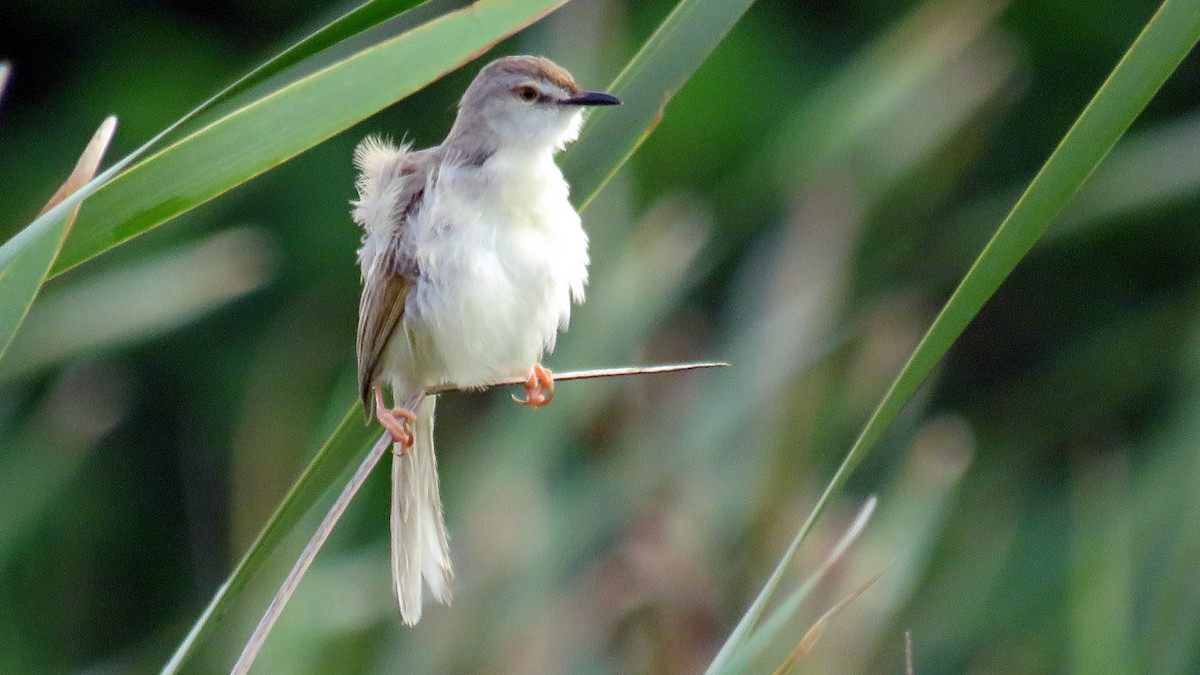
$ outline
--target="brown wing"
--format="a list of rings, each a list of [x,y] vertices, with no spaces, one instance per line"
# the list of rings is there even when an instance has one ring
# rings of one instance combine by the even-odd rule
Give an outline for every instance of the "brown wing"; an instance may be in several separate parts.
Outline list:
[[[424,192],[424,174],[414,165],[405,166],[401,179],[407,183],[399,192],[398,203],[405,205],[394,212],[395,224],[385,246],[364,276],[364,285],[360,303],[356,345],[358,384],[366,415],[370,420],[372,389],[378,378],[384,351],[403,319],[408,293],[419,277],[419,267],[412,253],[405,249],[403,233],[408,219],[419,209]]]
[[[370,417],[371,411],[371,390],[376,381],[384,349],[402,320],[407,297],[415,279],[404,274],[377,268],[375,273],[368,276],[365,281],[360,303],[357,341],[358,383],[365,410]]]

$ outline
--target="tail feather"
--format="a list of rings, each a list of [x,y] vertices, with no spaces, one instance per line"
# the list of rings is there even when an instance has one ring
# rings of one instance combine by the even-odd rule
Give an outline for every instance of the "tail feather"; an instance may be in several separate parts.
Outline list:
[[[448,604],[451,599],[450,582],[453,576],[441,504],[436,461],[433,443],[434,397],[427,397],[416,408],[417,421],[413,424],[414,444],[404,455],[393,454],[393,484],[391,526],[393,580],[403,621],[411,626],[419,621],[422,611],[422,577],[428,585],[435,600]]]

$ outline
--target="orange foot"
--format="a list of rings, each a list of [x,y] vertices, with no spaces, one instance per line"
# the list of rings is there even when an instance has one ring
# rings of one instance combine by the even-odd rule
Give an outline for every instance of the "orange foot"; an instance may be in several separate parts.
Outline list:
[[[394,442],[400,445],[399,454],[403,454],[412,446],[414,438],[410,425],[415,422],[416,418],[415,414],[407,409],[398,407],[389,409],[384,404],[380,387],[376,386],[374,390],[375,396],[375,416],[381,424],[391,435]]]
[[[550,403],[554,395],[554,385],[553,372],[539,364],[534,365],[533,371],[525,385],[525,398],[521,399],[513,394],[513,400],[519,404],[537,408],[542,407]]]

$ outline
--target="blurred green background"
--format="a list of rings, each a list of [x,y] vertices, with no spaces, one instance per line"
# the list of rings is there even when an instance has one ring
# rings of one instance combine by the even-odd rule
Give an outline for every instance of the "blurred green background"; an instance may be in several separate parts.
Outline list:
[[[432,608],[416,629],[402,629],[388,585],[386,470],[373,477],[314,566],[263,652],[260,672],[694,672],[705,667],[760,587],[894,375],[988,237],[1157,6],[1140,0],[891,3],[758,1],[671,104],[651,138],[583,214],[595,260],[589,300],[547,364],[559,370],[709,358],[734,362],[726,371],[562,385],[553,407],[532,412],[507,404],[508,391],[442,397],[437,438],[457,582],[454,606]],[[1195,307],[1200,295],[1200,116],[1195,107],[1200,61],[1188,58],[1135,126],[982,313],[808,539],[786,583],[794,586],[820,561],[869,493],[881,499],[863,540],[805,604],[792,631],[754,666],[769,673],[822,613],[882,569],[887,573],[841,614],[797,668],[809,673],[904,672],[904,631],[911,631],[916,672],[1200,672],[1200,356]],[[671,8],[668,2],[576,0],[458,72],[228,194],[48,283],[0,368],[0,672],[137,672],[159,669],[354,397],[354,330],[358,296],[351,149],[364,134],[381,132],[431,146],[449,129],[457,96],[485,60],[507,53],[543,53],[567,67],[585,87],[603,89]],[[0,229],[5,240],[34,218],[105,114],[121,118],[110,157],[122,156],[249,68],[353,6],[300,0],[6,2],[0,6],[0,54],[14,69],[0,105]],[[267,582],[198,657],[197,671],[225,669],[272,590]]]

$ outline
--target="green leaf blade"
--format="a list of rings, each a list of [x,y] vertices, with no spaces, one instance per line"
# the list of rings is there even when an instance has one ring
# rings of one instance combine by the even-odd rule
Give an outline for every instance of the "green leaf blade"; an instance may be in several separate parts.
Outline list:
[[[761,613],[782,572],[831,499],[865,455],[879,441],[891,423],[973,319],[1064,208],[1200,38],[1200,4],[1183,0],[1165,0],[1018,200],[957,287],[882,398],[779,563],[770,579],[721,653],[734,649],[752,636],[753,621]]]
[[[59,216],[39,219],[37,229],[31,230],[19,241],[0,249],[0,256],[3,260],[0,264],[0,356],[6,351],[26,315],[52,264],[61,249],[70,221],[70,213],[66,208]]]
[[[98,190],[80,212],[79,220],[51,272],[56,275],[207,201],[243,183],[341,131],[450,72],[495,43],[559,7],[566,0],[481,0],[468,8],[451,12],[347,57],[229,113],[142,161]]]
[[[84,149],[74,168],[35,221],[0,247],[0,357],[6,352],[47,276],[49,269],[63,247],[65,238],[77,216],[79,203],[89,195],[89,186],[97,171],[115,131],[117,122],[114,116],[103,121]],[[0,74],[0,90],[8,73],[5,68]]]
[[[310,510],[320,503],[325,495],[350,468],[355,460],[366,452],[379,435],[378,430],[364,425],[357,404],[344,415],[336,428],[290,490],[255,541],[226,581],[218,590],[163,669],[163,673],[178,673],[214,629],[221,618],[231,610],[231,604],[262,569],[282,541]]]
[[[1133,122],[1162,85],[1200,38],[1200,5],[1182,0],[1166,0],[1097,92],[997,230],[919,344],[848,455],[846,466],[853,467],[866,449],[876,443],[884,430],[1002,283],[1017,266]]]
[[[601,108],[591,113],[578,141],[563,157],[561,164],[582,208],[633,154],[659,123],[669,102],[748,9],[754,0],[730,0],[726,2],[709,2],[705,0],[682,0],[669,15],[617,77],[608,91],[622,99],[622,106],[615,108]]]

